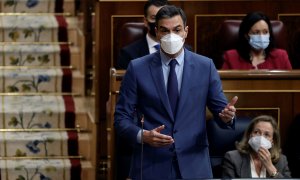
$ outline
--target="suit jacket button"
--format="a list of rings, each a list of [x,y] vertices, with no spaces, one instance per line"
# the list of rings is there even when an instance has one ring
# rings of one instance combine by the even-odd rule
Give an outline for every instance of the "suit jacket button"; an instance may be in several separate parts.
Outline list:
[[[176,134],[177,132],[177,130],[174,130],[173,133]]]

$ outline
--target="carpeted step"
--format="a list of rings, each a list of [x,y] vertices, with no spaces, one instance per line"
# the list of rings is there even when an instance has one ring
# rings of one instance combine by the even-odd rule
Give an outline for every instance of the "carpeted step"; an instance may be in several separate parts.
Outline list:
[[[89,109],[91,109],[92,104],[85,102],[84,103],[85,99],[81,97],[75,97],[66,95],[62,96],[58,96],[48,95],[44,96],[34,95],[23,96],[19,95],[20,96],[0,96],[0,101],[3,103],[0,103],[0,129],[26,129],[39,128],[37,129],[45,128],[49,129],[54,128],[76,128],[78,127],[82,129],[91,131],[92,127],[91,116],[87,113]]]
[[[41,69],[37,68],[33,68],[21,67],[17,69],[3,69],[0,73],[0,79],[1,83],[0,88],[1,92],[20,92],[24,93],[29,92],[52,93],[57,92],[72,92],[72,73],[71,69],[51,68],[43,68]]]
[[[55,180],[80,179],[82,169],[82,166],[80,160],[81,159],[33,159],[35,160],[30,159],[26,159],[24,160],[1,160],[0,163],[1,175],[1,179],[15,179],[19,180],[24,179],[28,180],[31,179]],[[81,179],[85,179],[84,177]]]
[[[93,132],[95,127],[87,111],[88,106],[81,101],[84,97],[84,44],[84,37],[74,16],[67,19],[63,16],[53,15],[43,13],[60,12],[75,14],[75,0],[2,0],[0,4],[1,13],[9,12],[24,13],[26,14],[10,14],[6,16],[0,16],[0,57],[0,93],[4,93],[0,98],[1,102],[0,106],[0,179],[85,179],[90,180],[95,179],[95,141]],[[77,97],[65,95],[70,93],[83,96]],[[74,68],[66,68],[70,65]],[[81,126],[78,132],[77,126]]]
[[[62,12],[69,13],[72,15],[76,14],[75,13],[75,0],[1,0],[0,3],[0,10],[1,12],[10,13],[18,12],[18,13],[22,12],[23,13],[53,13],[55,12],[60,13]]]
[[[0,16],[0,41],[5,42],[68,42],[67,25],[64,16],[43,15],[12,15],[8,16]]]
[[[30,129],[43,128],[47,129],[56,128],[75,128],[77,124],[75,121],[76,111],[74,103],[72,96],[52,96],[48,95],[44,96],[0,96],[1,103],[0,106],[0,122],[0,129]]]
[[[49,157],[75,156],[78,156],[78,135],[76,131],[60,131],[56,132],[44,131],[39,132],[4,132],[0,134],[0,156],[3,157],[44,157],[42,158]]]
[[[48,67],[57,66],[70,66],[70,49],[68,44],[12,44],[3,44],[0,48],[0,53],[2,54],[2,58],[0,61],[0,66],[36,66],[34,67],[41,66],[50,66]]]

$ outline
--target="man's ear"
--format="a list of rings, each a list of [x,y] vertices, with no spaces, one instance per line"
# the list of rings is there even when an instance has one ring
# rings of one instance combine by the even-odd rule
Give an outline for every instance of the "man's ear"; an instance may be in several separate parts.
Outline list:
[[[160,39],[158,37],[158,29],[159,28],[155,27],[156,38],[159,42]]]
[[[148,25],[148,21],[147,21],[146,17],[143,18],[144,26],[148,29],[149,29]]]
[[[188,28],[190,27],[186,26],[184,29],[185,33],[185,37],[183,38],[187,38],[188,32]]]

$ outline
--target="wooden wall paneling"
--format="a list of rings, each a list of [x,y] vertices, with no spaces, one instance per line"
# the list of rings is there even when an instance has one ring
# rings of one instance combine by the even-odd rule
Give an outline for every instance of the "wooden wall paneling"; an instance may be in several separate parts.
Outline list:
[[[143,9],[144,1],[127,2],[115,1],[97,1],[95,4],[95,53],[94,53],[96,69],[95,74],[96,74],[95,81],[95,90],[96,106],[97,108],[96,113],[96,117],[98,122],[97,127],[98,131],[97,158],[98,165],[97,176],[100,179],[111,179],[113,178],[111,174],[113,172],[108,172],[109,167],[111,169],[108,159],[112,157],[108,157],[108,152],[107,129],[108,123],[107,121],[106,104],[109,98],[109,77],[111,65],[112,53],[113,52],[112,45],[112,38],[113,30],[111,25],[113,16],[126,15],[130,15],[143,14]]]
[[[287,128],[292,121],[293,117],[293,108],[291,108],[293,103],[294,94],[289,92],[257,92],[256,90],[250,91],[238,91],[236,92],[232,91],[226,92],[228,91],[224,90],[225,94],[226,95],[228,99],[230,99],[236,95],[240,98],[239,99],[236,105],[237,108],[260,108],[264,109],[273,108],[279,108],[280,110],[280,132],[282,140],[282,143],[286,142],[285,141]]]
[[[196,53],[204,55],[213,59],[215,65],[217,69],[221,68],[223,63],[222,56],[222,52],[218,51],[219,50],[218,46],[220,37],[222,34],[222,32],[220,32],[220,28],[223,21],[227,19],[241,19],[246,15],[242,14],[196,14],[195,17],[194,30],[195,34],[195,40],[194,44],[195,50]]]
[[[287,33],[287,37],[288,45],[287,50],[289,54],[289,58],[291,62],[294,69],[300,69],[300,13],[296,13],[298,14],[278,14],[278,19],[282,21],[284,24],[286,28]]]
[[[269,108],[267,107],[263,107],[261,108],[236,108],[237,111],[236,116],[239,117],[248,117],[253,119],[254,118],[260,115],[269,115],[273,117],[277,120],[278,126],[280,126],[280,108],[278,107],[273,107]]]

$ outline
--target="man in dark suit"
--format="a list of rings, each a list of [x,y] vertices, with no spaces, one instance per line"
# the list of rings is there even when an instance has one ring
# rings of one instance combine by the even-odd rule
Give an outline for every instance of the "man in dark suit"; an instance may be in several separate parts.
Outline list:
[[[212,174],[209,155],[206,128],[206,106],[210,109],[221,128],[234,128],[235,120],[234,118],[236,110],[234,106],[238,97],[234,97],[229,104],[222,90],[222,86],[219,75],[212,60],[208,58],[194,53],[183,47],[183,45],[188,33],[188,26],[186,26],[186,17],[184,13],[181,9],[174,6],[166,5],[160,9],[156,15],[156,34],[161,46],[160,50],[155,53],[139,58],[130,62],[122,83],[120,90],[119,99],[116,106],[114,127],[118,135],[124,138],[134,147],[134,151],[131,164],[130,178],[135,179],[158,179],[199,178],[213,178]],[[135,122],[135,113],[140,114],[141,121]]]
[[[156,38],[155,27],[155,18],[156,14],[161,7],[165,5],[167,5],[168,1],[166,0],[149,0],[145,3],[144,8],[144,24],[147,29],[147,33],[146,34],[143,38],[136,41],[124,47],[120,50],[119,56],[117,62],[118,69],[127,69],[127,67],[130,61],[137,58],[156,52],[159,48],[159,43]]]

